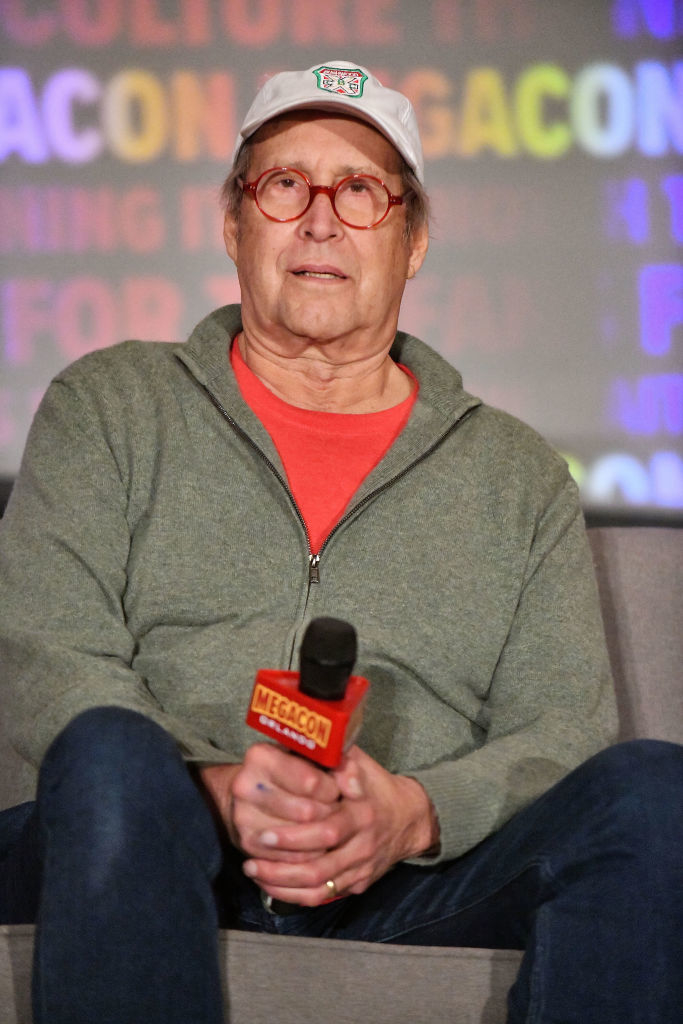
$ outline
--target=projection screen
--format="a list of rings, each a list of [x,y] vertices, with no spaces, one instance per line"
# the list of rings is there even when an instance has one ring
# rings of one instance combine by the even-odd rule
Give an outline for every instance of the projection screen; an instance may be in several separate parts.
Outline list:
[[[427,264],[406,289],[401,326],[429,342],[462,372],[467,389],[529,422],[567,458],[587,509],[680,517],[683,506],[683,366],[683,269],[679,253],[683,237],[683,2],[677,0],[165,0],[2,0],[0,94],[0,252],[0,476],[15,474],[33,411],[53,374],[88,351],[128,338],[180,340],[211,308],[239,299],[236,275],[222,247],[218,191],[229,166],[235,133],[257,87],[272,72],[344,58],[365,66],[412,98],[421,127],[434,214]]]

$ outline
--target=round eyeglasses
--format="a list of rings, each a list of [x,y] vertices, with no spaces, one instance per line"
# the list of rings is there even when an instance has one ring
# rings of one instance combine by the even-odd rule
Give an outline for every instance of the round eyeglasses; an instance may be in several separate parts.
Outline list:
[[[392,207],[403,204],[404,196],[393,195],[381,179],[365,174],[355,174],[345,177],[333,186],[313,185],[302,171],[286,167],[277,167],[266,170],[254,181],[241,183],[244,193],[251,195],[263,215],[274,221],[285,222],[299,219],[308,209],[319,192],[327,195],[337,218],[347,226],[358,229],[373,228],[383,221]]]

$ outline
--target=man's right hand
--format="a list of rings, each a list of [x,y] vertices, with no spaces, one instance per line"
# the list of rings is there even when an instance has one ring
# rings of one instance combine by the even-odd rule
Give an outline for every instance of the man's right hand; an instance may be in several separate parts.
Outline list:
[[[334,811],[341,794],[333,776],[312,763],[269,743],[257,743],[249,748],[241,765],[220,764],[202,766],[199,770],[200,777],[233,844],[250,857],[275,860],[286,860],[292,863],[313,860],[322,854],[323,850],[290,851],[268,846],[268,837],[272,830],[285,825],[323,821]]]

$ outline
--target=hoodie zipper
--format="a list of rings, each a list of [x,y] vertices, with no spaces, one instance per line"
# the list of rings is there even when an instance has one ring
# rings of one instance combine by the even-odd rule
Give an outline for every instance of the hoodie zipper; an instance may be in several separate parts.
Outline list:
[[[308,550],[308,577],[309,585],[320,584],[320,562],[322,554],[332,538],[345,523],[354,516],[372,500],[402,478],[411,470],[429,457],[451,430],[463,423],[478,406],[470,406],[455,422],[412,462],[399,472],[367,495],[345,514],[341,518],[326,537],[318,552],[314,554],[311,549],[310,535],[305,520],[287,483],[274,464],[230,414],[206,385],[200,384],[212,403],[233,429],[263,461],[280,483],[288,497],[305,534]]]
[[[316,570],[319,557],[312,554],[311,549],[310,535],[304,518],[285,479],[281,475],[277,468],[268,457],[246,432],[233,418],[205,384],[200,384],[214,406],[226,420],[232,428],[262,460],[274,475],[285,491],[300,522],[305,534],[309,553],[309,576],[315,563]]]

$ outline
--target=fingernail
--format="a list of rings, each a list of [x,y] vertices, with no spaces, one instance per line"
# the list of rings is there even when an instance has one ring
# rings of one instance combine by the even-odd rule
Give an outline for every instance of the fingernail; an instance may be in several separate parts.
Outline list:
[[[278,842],[277,834],[271,831],[266,831],[260,835],[260,840],[263,845],[272,847],[277,846]]]
[[[348,790],[351,796],[356,797],[361,797],[363,794],[361,786],[359,780],[355,777],[352,776],[348,781]]]
[[[255,863],[251,861],[245,861],[242,867],[243,873],[249,877],[253,877],[256,875],[257,871]]]

